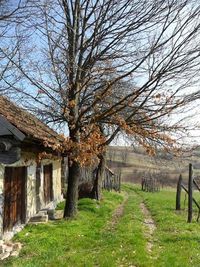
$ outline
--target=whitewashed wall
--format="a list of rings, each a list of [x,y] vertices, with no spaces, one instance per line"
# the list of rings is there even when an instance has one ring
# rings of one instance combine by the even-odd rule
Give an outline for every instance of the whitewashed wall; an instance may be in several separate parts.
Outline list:
[[[30,164],[27,168],[27,186],[26,190],[27,194],[26,204],[27,204],[26,214],[26,218],[28,219],[36,213],[36,164],[35,162],[31,162],[31,166]]]

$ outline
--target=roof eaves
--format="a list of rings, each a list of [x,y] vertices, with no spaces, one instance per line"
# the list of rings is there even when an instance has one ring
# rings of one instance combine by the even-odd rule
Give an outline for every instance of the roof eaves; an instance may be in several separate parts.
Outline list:
[[[23,141],[24,140],[26,136],[17,128],[7,120],[4,116],[0,115],[0,125],[1,125],[7,128],[10,133],[15,136],[15,138],[19,140],[19,141]]]

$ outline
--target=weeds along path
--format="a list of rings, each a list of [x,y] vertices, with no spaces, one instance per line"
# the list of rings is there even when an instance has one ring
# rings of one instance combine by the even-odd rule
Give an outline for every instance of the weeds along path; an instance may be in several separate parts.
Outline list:
[[[152,217],[150,212],[144,203],[143,201],[141,204],[140,202],[140,207],[142,212],[144,216],[144,222],[143,222],[145,226],[145,230],[144,234],[148,241],[147,242],[147,250],[150,254],[152,252],[153,244],[153,236],[155,229],[156,231],[156,226],[154,221]]]
[[[126,192],[124,192],[124,198],[122,203],[115,209],[113,213],[110,222],[109,220],[105,228],[106,231],[112,230],[111,231],[115,229],[115,227],[117,224],[120,218],[123,216],[124,212],[124,208],[126,203],[127,203],[128,199],[128,193]]]
[[[144,216],[140,208],[140,205],[142,201],[142,197],[136,192],[134,186],[123,184],[122,189],[123,199],[121,203],[113,209],[112,214],[109,216],[107,221],[104,226],[99,233],[99,237],[96,242],[93,256],[95,260],[95,266],[102,266],[125,267],[132,267],[141,266],[148,267],[152,266],[152,258],[147,251],[146,245],[147,243],[147,238],[144,233],[144,227],[143,223],[144,219]],[[101,265],[98,263],[101,262]]]
[[[134,195],[138,198],[139,196],[140,202],[139,207],[141,211],[142,215],[142,221],[144,228],[143,234],[145,239],[147,240],[146,249],[148,253],[148,254],[152,254],[153,245],[154,233],[155,229],[156,231],[156,225],[151,215],[151,213],[145,204],[143,200],[143,199],[140,194],[138,194],[134,189],[133,191],[129,191],[129,195]]]

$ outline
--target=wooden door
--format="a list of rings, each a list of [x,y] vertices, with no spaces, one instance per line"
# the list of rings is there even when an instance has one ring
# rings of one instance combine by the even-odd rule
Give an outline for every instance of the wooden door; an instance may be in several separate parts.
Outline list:
[[[52,201],[53,201],[53,188],[52,171],[52,164],[48,164],[50,165],[45,165],[43,171],[44,169],[44,201],[46,204]]]
[[[26,178],[27,172],[26,167],[6,167],[5,169],[4,182],[4,210],[3,227],[4,231],[7,230],[11,229],[16,223],[25,223],[26,217],[26,189],[25,191],[26,185]]]

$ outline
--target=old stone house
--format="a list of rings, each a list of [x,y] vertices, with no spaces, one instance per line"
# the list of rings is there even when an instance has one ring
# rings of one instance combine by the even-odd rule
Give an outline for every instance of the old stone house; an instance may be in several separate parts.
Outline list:
[[[55,147],[62,142],[62,138],[54,131],[31,114],[20,108],[3,96],[0,96],[0,238],[2,238],[6,232],[11,230],[18,225],[27,223],[33,215],[42,209],[55,205],[62,200],[61,187],[61,156],[55,151]]]

